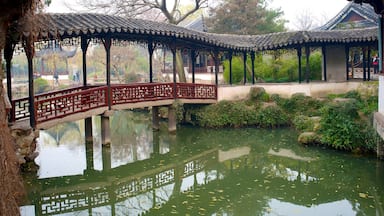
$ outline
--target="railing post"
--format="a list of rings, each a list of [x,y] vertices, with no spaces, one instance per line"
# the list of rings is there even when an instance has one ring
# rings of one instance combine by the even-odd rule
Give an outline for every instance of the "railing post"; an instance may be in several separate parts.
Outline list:
[[[255,53],[253,50],[251,53],[252,70],[252,84],[255,84]]]
[[[300,45],[297,49],[298,64],[298,68],[299,78],[298,76],[299,80],[299,83],[301,83],[302,79],[302,63],[301,59],[302,55],[302,48]]]
[[[87,50],[90,40],[89,41],[86,37],[82,36],[81,39],[82,58],[83,63],[82,61],[83,79],[83,86],[87,86],[87,67],[86,56]]]
[[[172,45],[171,50],[173,57],[173,92],[174,90],[173,95],[174,99],[177,99],[177,87],[176,82],[177,84],[176,75],[176,48],[177,47],[173,46]]]
[[[243,52],[243,65],[244,69],[243,80],[244,78],[243,82],[244,86],[247,82],[247,61],[246,63],[247,59],[247,52]]]
[[[150,83],[154,82],[153,81],[153,54],[155,46],[152,41],[152,39],[148,40],[148,45],[149,61],[149,70],[150,76],[149,74]]]
[[[232,63],[233,56],[233,52],[231,49],[229,52],[229,84],[232,85],[233,70]]]
[[[110,75],[111,77],[110,68],[111,68],[110,61],[110,54],[112,39],[108,37],[104,39],[103,42],[105,48],[106,54],[106,74],[107,88],[108,86],[107,92],[107,96],[108,106],[109,110],[111,110],[112,102],[111,97],[112,99],[111,82]]]
[[[33,39],[32,41],[32,36],[29,37],[24,39],[24,49],[27,57],[28,63],[28,72],[29,92],[29,104],[30,122],[30,126],[35,129],[36,127],[35,105],[34,83],[33,64],[33,58],[35,53]]]

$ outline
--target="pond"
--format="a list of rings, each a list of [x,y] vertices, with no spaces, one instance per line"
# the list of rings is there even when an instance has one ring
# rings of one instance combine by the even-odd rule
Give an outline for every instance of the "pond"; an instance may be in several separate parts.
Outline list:
[[[39,155],[35,162],[40,166],[37,173],[23,174],[28,197],[20,208],[23,215],[194,215],[232,216],[255,215],[371,215],[384,215],[383,205],[384,199],[384,163],[373,157],[359,156],[318,147],[305,147],[297,143],[297,132],[291,129],[272,129],[268,130],[255,128],[237,129],[204,129],[192,127],[179,126],[176,134],[169,134],[165,124],[159,132],[152,132],[150,114],[125,111],[115,113],[111,120],[111,130],[112,138],[110,147],[101,145],[100,117],[93,117],[93,130],[94,142],[85,144],[84,121],[65,123],[41,132],[38,142]]]

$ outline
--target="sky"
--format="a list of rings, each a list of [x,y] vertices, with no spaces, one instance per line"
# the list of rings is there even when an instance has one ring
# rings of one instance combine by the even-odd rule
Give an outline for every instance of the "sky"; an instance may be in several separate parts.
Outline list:
[[[272,3],[269,4],[271,8],[281,8],[284,13],[284,19],[288,20],[288,22],[285,26],[294,31],[297,27],[294,23],[300,15],[306,12],[310,14],[314,21],[318,24],[324,24],[326,20],[333,18],[341,9],[349,3],[347,0],[291,0],[268,0]],[[73,4],[77,0],[52,0],[50,7],[46,10],[49,12],[70,12],[68,8],[64,5],[64,1],[69,4]],[[213,1],[215,0],[208,0]]]

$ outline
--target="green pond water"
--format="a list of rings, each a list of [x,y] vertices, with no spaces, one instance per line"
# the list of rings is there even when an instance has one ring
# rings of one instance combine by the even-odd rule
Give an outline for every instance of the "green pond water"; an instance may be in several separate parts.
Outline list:
[[[84,131],[84,121],[74,122],[58,125],[48,130],[41,131],[37,150],[40,154],[35,162],[40,166],[37,173],[23,174],[28,196],[20,208],[22,215],[190,215],[236,216],[259,215],[281,216],[286,215],[339,215],[384,215],[384,163],[374,157],[358,156],[319,147],[304,147],[297,143],[297,132],[290,129],[275,129],[269,130],[253,128],[241,129],[204,129],[192,127],[179,126],[176,134],[168,134],[165,123],[159,132],[152,132],[150,114],[126,112],[115,112],[110,122],[112,138],[111,147],[102,147],[101,142],[100,117],[93,117],[93,127],[94,143],[85,144]]]

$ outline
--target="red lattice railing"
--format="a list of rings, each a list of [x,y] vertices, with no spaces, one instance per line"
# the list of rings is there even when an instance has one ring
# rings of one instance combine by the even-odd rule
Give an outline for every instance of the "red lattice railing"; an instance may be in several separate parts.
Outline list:
[[[88,111],[94,109],[108,106],[108,86],[89,86],[67,89],[41,94],[35,96],[35,120],[37,124],[40,123],[74,114]],[[215,85],[180,83],[176,84],[172,83],[143,83],[145,84],[115,85],[111,86],[111,105],[163,100],[172,99],[217,99],[217,88]],[[16,121],[30,117],[29,108],[29,103],[28,98],[20,98],[12,101],[11,121]]]
[[[152,101],[170,99],[174,99],[173,93],[173,89],[174,83],[147,83],[145,84],[123,85],[116,85],[112,86],[112,105],[131,103],[148,101]]]
[[[35,100],[36,120],[36,124],[50,120],[64,117],[70,115],[87,111],[93,109],[101,107],[108,106],[107,86],[102,86],[74,92],[66,94],[58,95],[55,97],[50,97],[45,99]]]
[[[185,83],[177,83],[177,98],[182,99],[212,99],[216,100],[217,98],[217,89],[216,85],[199,84]]]

